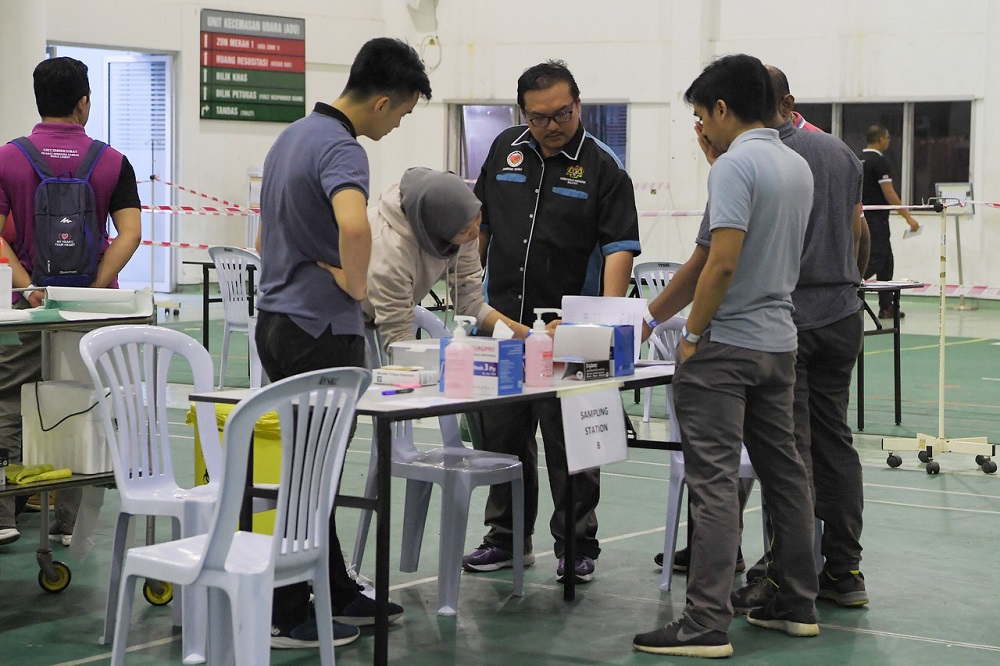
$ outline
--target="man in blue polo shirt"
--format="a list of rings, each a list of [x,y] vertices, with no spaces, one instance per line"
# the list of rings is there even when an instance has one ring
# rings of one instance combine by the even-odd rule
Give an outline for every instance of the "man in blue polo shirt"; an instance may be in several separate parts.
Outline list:
[[[367,156],[356,137],[365,136],[377,141],[397,127],[421,97],[431,99],[431,89],[426,71],[414,49],[398,39],[378,38],[366,43],[355,58],[345,89],[333,104],[317,103],[312,113],[287,127],[276,140],[264,161],[258,246],[261,256],[259,315],[255,338],[263,368],[272,381],[330,366],[365,366],[365,347],[360,303],[365,297],[371,238],[367,214],[369,167]],[[330,580],[334,614],[334,646],[350,643],[359,636],[357,626],[374,624],[374,601],[363,595],[346,570],[332,513],[330,519]],[[271,645],[275,648],[318,647],[317,623],[331,618],[316,618],[310,606],[308,585],[301,583],[274,590]],[[390,620],[400,617],[403,608],[390,603]]]
[[[480,250],[486,270],[486,291],[489,304],[527,326],[534,322],[533,308],[560,308],[563,295],[625,296],[634,257],[640,253],[637,216],[632,181],[610,149],[586,132],[580,120],[580,95],[574,77],[562,61],[548,61],[525,70],[518,81],[518,104],[528,124],[507,128],[494,141],[474,189],[483,205]],[[563,552],[566,538],[574,538],[576,579],[584,583],[593,579],[599,548],[595,510],[599,499],[599,471],[576,474],[576,506],[566,507],[567,466],[559,400],[528,402],[482,412],[483,443],[488,450],[518,455],[524,467],[526,565],[532,564],[531,539],[538,508],[538,480],[536,432],[540,424],[555,511],[549,523],[558,559],[557,578],[564,576]],[[484,519],[490,529],[479,548],[462,560],[467,572],[489,571],[512,566],[512,504],[508,484],[492,485]],[[566,510],[574,511],[575,535],[563,535]]]
[[[750,611],[749,623],[798,636],[818,635],[815,606],[818,583],[812,557],[813,502],[807,471],[795,445],[793,426],[793,395],[797,338],[791,294],[796,285],[813,193],[812,174],[806,161],[781,143],[778,132],[768,127],[777,112],[771,77],[758,59],[745,55],[724,56],[709,65],[684,93],[699,119],[701,134],[721,155],[711,169],[708,185],[710,208],[693,255],[675,275],[668,290],[650,304],[651,318],[671,316],[690,301],[691,310],[678,347],[679,365],[673,381],[677,417],[680,423],[693,529],[686,606],[681,618],[659,629],[635,636],[633,646],[640,651],[679,656],[726,657],[733,653],[727,631],[733,615],[730,594],[739,541],[738,473],[741,441],[745,444],[761,482],[774,530],[777,594],[767,606]]]

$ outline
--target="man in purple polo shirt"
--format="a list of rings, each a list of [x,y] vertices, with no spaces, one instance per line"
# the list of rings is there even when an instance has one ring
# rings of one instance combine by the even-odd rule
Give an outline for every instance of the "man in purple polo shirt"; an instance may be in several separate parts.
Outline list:
[[[356,137],[364,136],[377,141],[400,125],[402,117],[410,113],[420,98],[431,99],[431,86],[416,50],[399,40],[379,37],[366,43],[355,58],[344,92],[331,104],[317,103],[311,114],[287,127],[276,140],[264,162],[261,198],[261,224],[257,244],[261,257],[259,316],[255,337],[263,369],[273,381],[312,370],[343,366],[365,367],[365,355],[361,303],[365,298],[371,239],[367,213],[369,170],[367,155]],[[350,578],[342,558],[333,513],[330,518],[330,571],[335,646],[344,645],[358,638],[358,626],[374,624],[375,605]],[[303,583],[274,589],[271,644],[273,648],[319,647],[317,623],[331,618],[316,618],[310,606],[308,585]],[[389,619],[397,619],[404,610],[390,603]]]
[[[55,174],[75,173],[92,141],[83,130],[90,115],[91,101],[87,65],[72,58],[62,57],[42,61],[33,72],[36,105],[41,119],[28,138],[41,153]],[[106,234],[102,241],[97,276],[90,287],[117,288],[117,275],[132,256],[141,239],[140,204],[134,170],[124,155],[109,146],[97,161],[90,179],[95,196],[98,219],[104,221],[110,216],[118,234],[112,244]],[[8,216],[12,214],[16,240],[14,247],[4,244],[2,252],[12,266],[14,288],[31,286],[30,274],[34,263],[34,195],[40,180],[27,158],[15,145],[0,145],[0,230],[6,225]],[[11,461],[21,461],[21,417],[20,400],[21,384],[41,379],[40,333],[21,334],[21,345],[0,347],[0,438],[12,452]],[[57,519],[54,530],[67,546],[72,531],[79,490],[62,495],[57,503]],[[12,499],[0,499],[0,545],[17,539]],[[14,307],[23,308],[41,305],[43,291],[27,291]]]

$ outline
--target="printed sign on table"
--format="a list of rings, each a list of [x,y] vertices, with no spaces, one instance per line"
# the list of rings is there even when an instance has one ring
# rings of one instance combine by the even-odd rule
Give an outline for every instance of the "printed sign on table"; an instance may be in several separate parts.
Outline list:
[[[618,384],[614,382],[601,382],[578,388],[565,389],[558,392],[560,398],[568,467],[569,473],[574,473],[627,459],[627,449],[624,416]]]

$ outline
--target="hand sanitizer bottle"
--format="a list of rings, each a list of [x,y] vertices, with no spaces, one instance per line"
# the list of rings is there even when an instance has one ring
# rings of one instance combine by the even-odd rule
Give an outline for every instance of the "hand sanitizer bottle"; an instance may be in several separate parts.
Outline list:
[[[464,322],[474,325],[476,320],[471,317],[455,316],[456,326],[453,338],[445,348],[444,379],[444,389],[445,397],[458,399],[469,398],[473,397],[474,359],[473,347],[465,341],[467,337]]]
[[[0,257],[0,310],[8,310],[12,308],[12,268],[10,267],[9,260],[5,257]]]
[[[542,315],[547,312],[561,313],[559,310],[552,309],[534,308],[536,318],[533,327],[525,342],[525,384],[530,387],[547,387],[552,385],[553,381],[553,342],[552,338],[548,335]]]

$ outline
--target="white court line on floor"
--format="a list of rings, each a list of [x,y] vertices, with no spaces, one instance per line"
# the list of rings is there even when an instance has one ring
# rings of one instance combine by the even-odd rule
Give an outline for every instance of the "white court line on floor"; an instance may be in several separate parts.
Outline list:
[[[128,647],[126,652],[131,653],[167,644],[181,640],[181,634],[178,635]],[[53,666],[75,666],[108,660],[112,657],[112,652],[81,659],[53,664]]]
[[[961,496],[1000,500],[1000,495],[992,495],[977,493],[928,488],[924,488],[905,486],[898,486],[883,484],[869,483],[867,482],[863,484],[866,487],[915,492],[946,495],[947,496]]]

